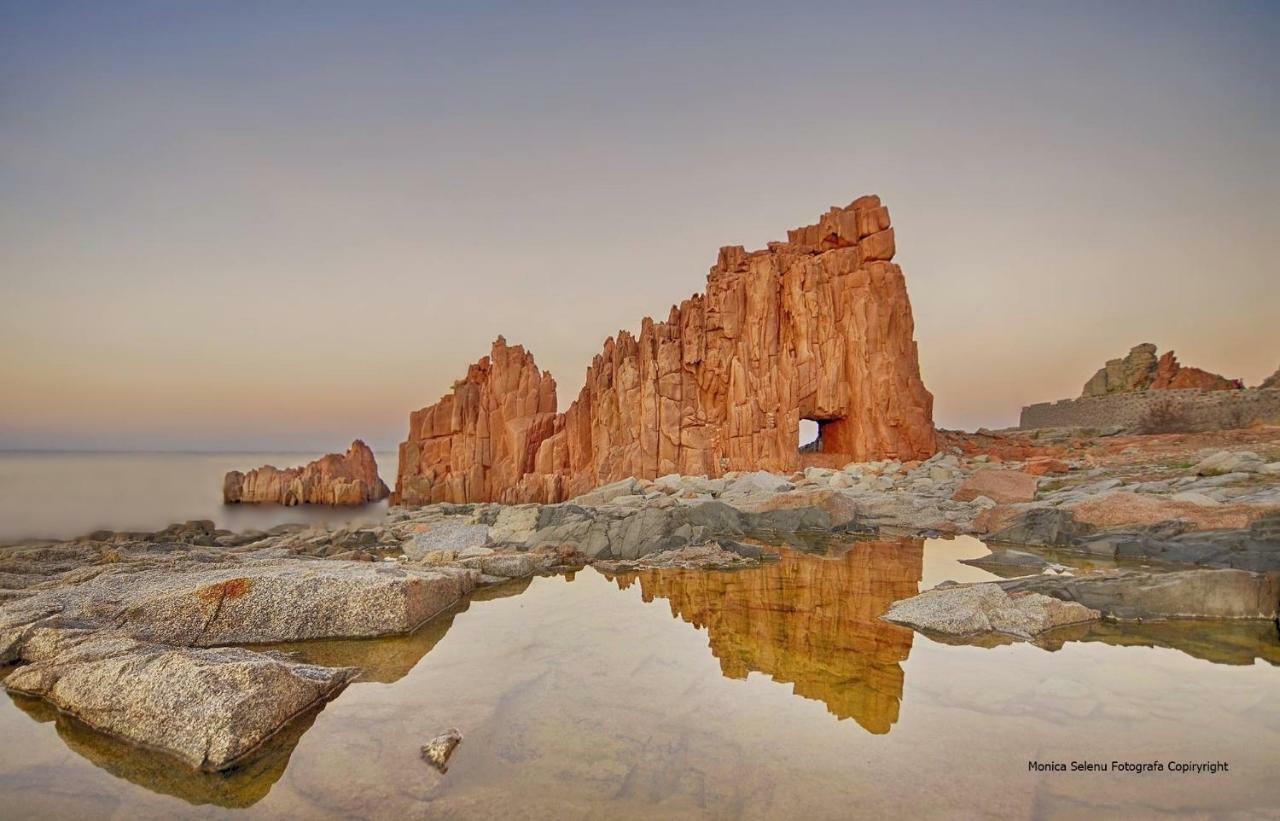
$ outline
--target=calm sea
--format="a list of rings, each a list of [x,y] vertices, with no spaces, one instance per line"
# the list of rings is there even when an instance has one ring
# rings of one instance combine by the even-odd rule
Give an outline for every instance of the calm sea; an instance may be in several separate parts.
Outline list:
[[[251,528],[264,529],[286,522],[331,522],[364,521],[378,518],[386,508],[386,502],[357,509],[312,506],[287,508],[273,505],[223,505],[221,498],[222,476],[231,469],[246,470],[266,464],[285,467],[303,464],[322,455],[317,453],[214,453],[0,452],[0,543],[25,538],[71,538],[99,529],[153,531],[173,523],[195,519],[211,519],[220,527],[238,531]],[[377,452],[376,456],[382,478],[393,487],[397,456],[394,452]]]

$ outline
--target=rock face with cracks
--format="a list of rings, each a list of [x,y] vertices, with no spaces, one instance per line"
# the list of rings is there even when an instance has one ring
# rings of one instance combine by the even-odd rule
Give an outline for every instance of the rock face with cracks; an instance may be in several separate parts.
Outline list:
[[[281,469],[268,465],[244,473],[230,470],[224,477],[223,490],[224,503],[272,503],[290,506],[299,504],[360,505],[386,498],[391,493],[379,476],[374,454],[362,440],[355,440],[345,454],[330,453],[302,467]]]
[[[797,448],[800,419],[819,423],[818,451],[802,458],[832,465],[885,458],[924,459],[936,452],[931,396],[920,377],[911,309],[901,268],[892,263],[896,237],[880,198],[868,195],[822,216],[819,223],[790,231],[787,240],[750,253],[739,247],[722,248],[704,291],[673,307],[665,321],[643,320],[638,337],[624,331],[607,341],[588,369],[584,388],[566,411],[558,415],[555,382],[521,346],[508,346],[502,336],[439,403],[411,413],[408,438],[401,444],[394,502],[405,504],[482,501],[554,503],[629,477],[652,479],[672,473],[713,477],[740,470],[794,471],[803,463]]]

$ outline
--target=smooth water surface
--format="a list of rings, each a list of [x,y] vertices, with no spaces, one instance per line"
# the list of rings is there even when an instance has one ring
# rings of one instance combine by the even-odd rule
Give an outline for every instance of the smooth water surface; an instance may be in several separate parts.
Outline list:
[[[1060,631],[1042,646],[994,642],[992,647],[950,646],[877,619],[890,602],[945,578],[986,579],[991,575],[956,561],[987,552],[975,539],[866,541],[843,545],[824,556],[786,550],[778,563],[739,572],[649,571],[610,578],[592,569],[492,588],[411,636],[377,641],[323,642],[276,647],[320,663],[361,665],[366,675],[322,711],[295,725],[247,768],[223,776],[202,775],[97,734],[29,699],[0,699],[0,789],[9,816],[152,818],[238,814],[251,817],[792,818],[905,817],[1056,817],[1273,816],[1280,801],[1280,667],[1275,625],[1190,623],[1126,627],[1097,625]],[[1214,775],[1027,772],[1027,760],[1227,760],[1231,770]],[[466,736],[443,776],[418,759],[420,745],[451,726]]]
[[[281,468],[302,465],[323,455],[318,453],[124,453],[47,451],[43,452],[0,452],[0,543],[26,538],[74,538],[98,529],[156,531],[176,522],[198,519],[212,519],[218,526],[229,530],[264,529],[287,522],[331,522],[364,521],[379,518],[385,509],[385,502],[356,509],[312,506],[286,508],[274,505],[222,505],[222,479],[228,470],[246,471],[269,463]],[[396,453],[375,453],[383,480],[393,486],[397,461]]]

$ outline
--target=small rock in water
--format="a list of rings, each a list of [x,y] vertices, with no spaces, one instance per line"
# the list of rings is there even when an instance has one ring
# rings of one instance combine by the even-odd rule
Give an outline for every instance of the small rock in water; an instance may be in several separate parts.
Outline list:
[[[444,733],[434,738],[421,748],[421,757],[443,774],[447,771],[447,763],[454,750],[463,738],[462,734],[455,728],[451,728]]]

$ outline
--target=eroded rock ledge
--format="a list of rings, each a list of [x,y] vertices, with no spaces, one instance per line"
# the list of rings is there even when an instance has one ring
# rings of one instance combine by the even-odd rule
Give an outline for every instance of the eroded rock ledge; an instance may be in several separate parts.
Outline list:
[[[299,504],[360,505],[386,498],[391,493],[379,476],[375,458],[370,448],[361,440],[355,440],[344,454],[330,453],[301,467],[280,469],[268,464],[247,472],[231,471],[225,475],[223,485],[223,503],[272,503],[290,506]]]
[[[486,501],[552,503],[631,476],[647,480],[673,473],[718,477],[730,471],[759,470],[790,472],[806,464],[834,465],[876,459],[924,459],[937,451],[930,396],[920,377],[911,309],[901,268],[891,262],[895,252],[894,230],[878,197],[868,196],[823,215],[818,223],[788,232],[788,240],[751,253],[739,246],[722,248],[704,290],[673,307],[665,321],[643,320],[638,338],[624,331],[608,339],[587,370],[586,384],[568,410],[558,415],[555,382],[521,346],[508,346],[503,338],[436,404],[411,413],[408,438],[401,446],[394,503],[403,504]],[[820,428],[818,453],[801,455],[797,450],[800,419],[816,420]]]

